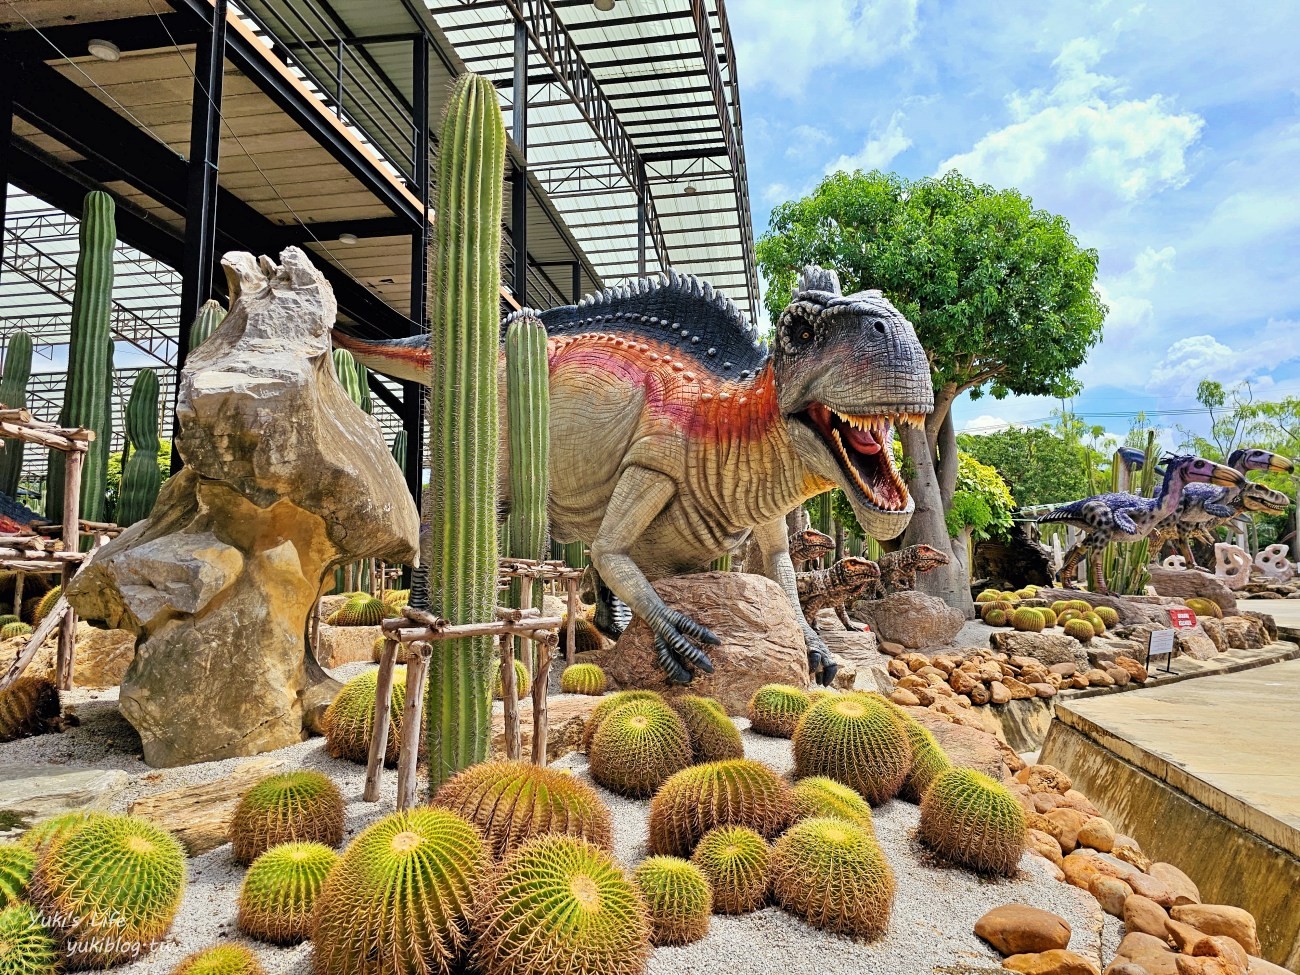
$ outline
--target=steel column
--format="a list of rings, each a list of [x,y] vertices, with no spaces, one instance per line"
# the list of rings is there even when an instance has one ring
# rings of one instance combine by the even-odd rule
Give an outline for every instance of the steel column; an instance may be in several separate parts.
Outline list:
[[[582,298],[581,279],[581,263],[575,260],[572,264],[572,274],[571,297],[572,302],[575,304]]]
[[[7,213],[7,193],[10,177],[11,157],[14,150],[12,142],[13,98],[13,87],[15,80],[15,69],[4,40],[0,37],[0,281],[3,281],[3,244]]]
[[[429,43],[422,33],[413,43],[413,68],[412,115],[415,128],[415,155],[413,170],[416,182],[415,193],[427,213],[429,203],[431,143],[428,94],[429,82]],[[423,475],[424,413],[425,388],[418,383],[404,382],[402,420],[408,439],[404,473],[409,491],[420,509]],[[412,237],[410,306],[410,317],[415,333],[427,330],[428,280],[428,253],[430,245],[430,226],[426,216]]]
[[[513,103],[513,138],[524,160],[523,165],[512,166],[511,195],[511,238],[514,255],[511,289],[520,306],[528,306],[527,286],[528,256],[527,227],[528,80],[528,33],[523,23],[516,20],[514,32],[514,79],[512,95]]]
[[[201,306],[213,294],[213,275],[215,268],[216,234],[222,91],[226,48],[227,0],[214,0],[210,35],[197,45],[191,112],[190,148],[187,170],[185,229],[181,271],[181,292],[176,367],[178,396],[181,372],[189,352],[189,330]],[[180,469],[181,459],[175,445],[180,423],[173,413],[172,472]]]
[[[644,197],[639,197],[637,204],[637,275],[644,277],[647,271],[646,238],[646,209]]]

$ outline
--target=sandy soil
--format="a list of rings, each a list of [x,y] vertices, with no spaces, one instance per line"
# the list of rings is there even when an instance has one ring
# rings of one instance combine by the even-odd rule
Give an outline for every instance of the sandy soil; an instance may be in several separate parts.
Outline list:
[[[913,839],[919,811],[912,805],[894,801],[876,810],[876,831],[897,878],[897,894],[888,937],[871,945],[820,932],[773,907],[743,917],[714,917],[708,937],[690,947],[657,949],[651,973],[725,973],[729,975],[828,975],[872,973],[903,975],[1000,970],[998,957],[972,934],[974,921],[992,907],[1015,901],[1055,911],[1074,928],[1071,948],[1101,964],[1103,941],[1109,959],[1118,940],[1118,923],[1102,914],[1090,895],[1052,879],[1045,860],[1026,854],[1018,879],[990,881],[958,869],[935,865]],[[80,691],[67,695],[83,724],[65,733],[0,745],[0,767],[119,768],[131,774],[131,785],[113,804],[122,811],[137,796],[221,777],[244,758],[168,770],[151,770],[141,761],[138,738],[116,711],[116,692]],[[167,973],[185,954],[227,939],[240,939],[235,927],[236,900],[244,871],[231,858],[229,845],[190,860],[189,882],[182,909],[166,943],[149,956],[116,970],[124,975]],[[331,775],[347,798],[347,837],[394,809],[395,773],[386,773],[382,800],[374,805],[360,801],[365,768],[329,758],[319,737],[275,752],[293,767],[317,768]],[[614,816],[616,856],[630,869],[644,856],[648,802],[626,800],[600,789]],[[789,742],[755,735],[739,720],[747,755],[787,774],[793,765]],[[249,941],[270,973],[310,974],[310,944],[282,950]],[[556,763],[587,779],[585,758],[574,753]],[[368,665],[352,664],[334,673],[343,679]]]

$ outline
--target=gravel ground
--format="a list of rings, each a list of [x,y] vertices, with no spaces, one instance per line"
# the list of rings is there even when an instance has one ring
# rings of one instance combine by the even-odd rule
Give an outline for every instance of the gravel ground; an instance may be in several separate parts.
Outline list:
[[[915,806],[893,801],[875,811],[876,832],[897,878],[897,893],[888,936],[870,945],[818,931],[774,907],[741,917],[713,917],[709,936],[691,947],[657,949],[650,968],[653,975],[712,973],[719,975],[863,975],[869,973],[900,975],[1001,971],[998,957],[972,934],[974,920],[993,907],[1014,901],[1029,904],[1061,914],[1073,927],[1072,949],[1100,963],[1100,955],[1110,958],[1119,939],[1119,923],[1103,915],[1090,895],[1053,879],[1046,861],[1027,854],[1016,879],[989,881],[962,870],[933,865],[912,837],[919,815]],[[80,728],[0,746],[0,766],[123,769],[132,776],[131,784],[113,805],[121,811],[138,796],[220,778],[245,758],[165,770],[150,770],[140,758],[138,737],[116,711],[116,692],[82,692],[66,696],[83,720]],[[244,870],[233,862],[228,845],[190,860],[189,882],[180,913],[165,943],[147,957],[115,970],[125,975],[155,975],[167,972],[189,952],[231,939],[250,944],[270,974],[310,975],[310,945],[281,949],[243,940],[235,931],[236,901]],[[364,767],[329,758],[320,738],[273,752],[291,767],[318,768],[333,777],[347,799],[347,838],[395,808],[395,772],[386,774],[380,803],[363,803]],[[630,801],[598,789],[613,813],[616,855],[629,869],[644,857],[648,801]],[[753,735],[739,719],[747,755],[785,774],[792,768],[790,742]],[[585,757],[573,753],[556,763],[588,781]],[[334,672],[343,680],[367,667],[355,663]]]

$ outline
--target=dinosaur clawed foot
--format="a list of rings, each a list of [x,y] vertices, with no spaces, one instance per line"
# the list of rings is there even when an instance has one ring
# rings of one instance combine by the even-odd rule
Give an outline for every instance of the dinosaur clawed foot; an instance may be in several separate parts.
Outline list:
[[[827,645],[818,637],[806,637],[809,671],[819,685],[830,687],[838,671],[838,666],[834,661]]]
[[[714,668],[709,656],[696,644],[718,645],[722,642],[713,632],[684,614],[670,609],[661,622],[652,625],[655,635],[656,658],[659,665],[674,683],[689,684],[693,678],[692,669],[713,674]]]

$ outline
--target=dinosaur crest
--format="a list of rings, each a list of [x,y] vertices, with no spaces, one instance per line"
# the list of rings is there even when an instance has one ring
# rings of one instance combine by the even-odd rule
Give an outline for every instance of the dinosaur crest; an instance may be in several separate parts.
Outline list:
[[[737,306],[706,281],[671,270],[655,278],[644,278],[583,298],[578,304],[558,307],[542,312],[519,311],[506,318],[502,331],[516,315],[533,314],[541,319],[549,335],[561,336],[595,332],[616,332],[671,346],[710,372],[727,379],[747,380],[761,370],[767,361],[767,353],[758,343],[758,334]]]

